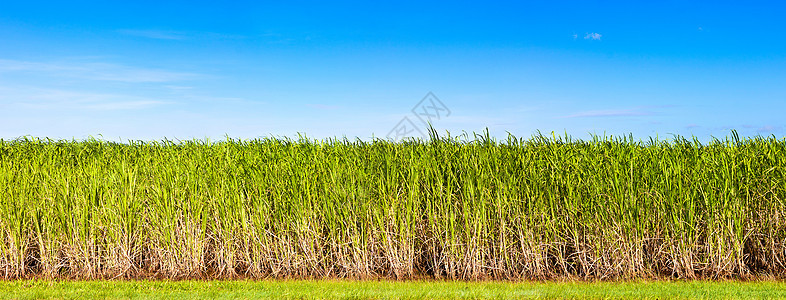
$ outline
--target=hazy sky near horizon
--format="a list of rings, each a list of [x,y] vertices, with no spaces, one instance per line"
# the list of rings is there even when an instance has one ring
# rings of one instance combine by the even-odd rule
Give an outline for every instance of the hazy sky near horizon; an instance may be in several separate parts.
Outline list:
[[[635,1],[550,1],[482,3],[472,2],[320,2],[286,1],[280,4],[263,2],[141,1],[118,3],[108,1],[6,1],[0,4],[0,138],[10,139],[25,135],[66,139],[100,136],[106,139],[134,139],[293,136],[300,132],[312,137],[384,137],[405,117],[420,125],[411,110],[430,91],[451,111],[432,122],[435,128],[455,133],[488,130],[497,135],[529,136],[537,131],[565,133],[584,139],[589,134],[633,134],[637,137],[681,135],[726,136],[732,128],[746,135],[785,135],[786,87],[786,6],[783,2],[663,1],[642,4]]]

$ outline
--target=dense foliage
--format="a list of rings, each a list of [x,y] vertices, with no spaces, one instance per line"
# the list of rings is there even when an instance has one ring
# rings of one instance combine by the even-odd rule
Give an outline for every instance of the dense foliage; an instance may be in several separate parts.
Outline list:
[[[654,277],[707,278],[769,274],[780,276],[786,271],[786,140],[759,137],[743,139],[733,136],[704,144],[686,139],[635,141],[629,137],[597,137],[585,141],[556,136],[496,141],[487,135],[433,138],[395,143],[387,141],[283,139],[163,142],[56,141],[36,139],[0,140],[0,277],[123,278],[311,277],[394,278],[432,277],[443,278],[550,278],[561,277],[610,278]]]

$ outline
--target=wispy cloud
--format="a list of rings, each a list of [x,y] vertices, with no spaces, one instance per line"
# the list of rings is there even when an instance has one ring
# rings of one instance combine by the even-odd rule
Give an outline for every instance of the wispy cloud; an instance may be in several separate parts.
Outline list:
[[[121,29],[116,31],[122,34],[153,39],[172,40],[182,40],[187,38],[186,33],[178,31],[160,30],[145,30],[125,29]]]
[[[636,108],[618,109],[594,110],[584,111],[561,117],[562,118],[576,118],[599,117],[617,117],[640,116],[644,116],[653,115],[654,112],[644,107],[634,107]]]
[[[158,69],[136,67],[117,64],[98,62],[36,62],[0,59],[0,73],[5,72],[26,72],[49,77],[55,76],[103,81],[111,81],[135,83],[156,82],[168,82],[194,79],[200,77],[199,74]]]
[[[757,132],[771,132],[776,131],[780,129],[780,126],[766,125],[758,128],[757,127]]]
[[[162,86],[170,90],[180,91],[187,90],[191,90],[195,88],[192,86],[187,86],[169,85]]]
[[[85,105],[85,108],[89,109],[98,110],[133,110],[144,109],[162,105],[167,103],[162,101],[148,100],[138,100],[136,101],[119,101],[100,103]]]
[[[306,106],[317,109],[324,110],[334,110],[339,108],[339,106],[335,105],[317,104],[306,104]]]
[[[754,130],[758,133],[762,133],[780,131],[782,128],[782,126],[768,125],[760,125],[744,124],[740,126],[741,127],[750,130]],[[727,130],[734,129],[739,127],[732,126],[724,126],[720,129]]]
[[[246,36],[233,34],[210,32],[179,31],[169,30],[147,29],[120,29],[115,31],[120,34],[125,35],[152,39],[177,41],[178,40],[201,39],[243,39],[247,38]]]
[[[594,33],[586,33],[584,39],[593,40],[601,40],[602,35],[598,33],[592,32]]]
[[[170,102],[138,96],[122,94],[75,91],[56,89],[50,89],[30,87],[0,87],[0,91],[4,91],[0,97],[0,101],[7,103],[8,106],[13,106],[27,110],[136,110],[150,108],[166,104]]]

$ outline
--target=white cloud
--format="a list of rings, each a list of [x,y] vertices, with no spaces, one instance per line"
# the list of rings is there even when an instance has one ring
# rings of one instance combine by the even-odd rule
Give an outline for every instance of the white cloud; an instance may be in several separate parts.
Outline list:
[[[161,105],[166,103],[165,102],[152,100],[140,100],[136,101],[116,101],[112,102],[98,103],[84,106],[89,109],[100,110],[130,110],[143,109]]]
[[[114,31],[116,32],[125,35],[145,38],[163,40],[170,40],[174,41],[178,40],[197,39],[245,39],[247,36],[240,35],[211,32],[178,31],[168,30],[146,29],[148,30],[132,29],[121,29]]]
[[[757,129],[757,132],[770,132],[779,130],[780,128],[779,126],[765,125],[766,126],[762,126]]]
[[[594,33],[594,32],[592,33],[587,33],[584,38],[584,39],[595,40],[601,40],[602,35],[598,33]]]
[[[175,31],[159,30],[141,30],[125,29],[117,30],[117,32],[122,34],[141,37],[154,39],[173,40],[182,40],[187,38],[186,34],[182,32]]]
[[[167,82],[189,80],[199,78],[199,74],[158,69],[135,67],[117,64],[98,62],[36,62],[0,59],[0,73],[19,72],[24,72],[49,77],[61,77],[103,81],[110,81],[134,83],[157,82]]]
[[[195,88],[192,86],[186,86],[170,85],[166,85],[162,87],[172,90],[176,90],[178,91],[187,90],[191,90]]]
[[[133,110],[144,109],[167,104],[167,101],[156,100],[145,97],[130,95],[110,93],[102,93],[28,87],[0,87],[0,91],[4,91],[0,97],[0,101],[7,103],[8,108],[15,107],[26,111],[35,110],[56,110],[60,111],[73,110]]]
[[[321,104],[307,104],[305,105],[309,107],[321,110],[334,110],[339,108],[340,106],[335,105]]]
[[[573,118],[596,117],[616,117],[639,116],[645,116],[654,114],[652,111],[645,110],[642,108],[630,108],[626,109],[620,109],[598,110],[592,110],[580,112],[573,114],[561,117],[562,118]]]

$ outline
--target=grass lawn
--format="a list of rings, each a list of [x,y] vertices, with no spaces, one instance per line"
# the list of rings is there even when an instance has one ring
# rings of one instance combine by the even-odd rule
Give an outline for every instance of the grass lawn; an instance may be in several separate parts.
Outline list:
[[[786,298],[786,282],[718,282],[696,281],[607,282],[587,283],[565,282],[526,282],[522,283],[492,282],[411,281],[407,282],[383,281],[179,281],[27,281],[0,281],[0,299],[29,299],[52,298],[60,299],[89,298],[218,298],[233,299],[237,298],[312,299],[334,299],[338,298],[359,299],[573,299],[762,299]]]

